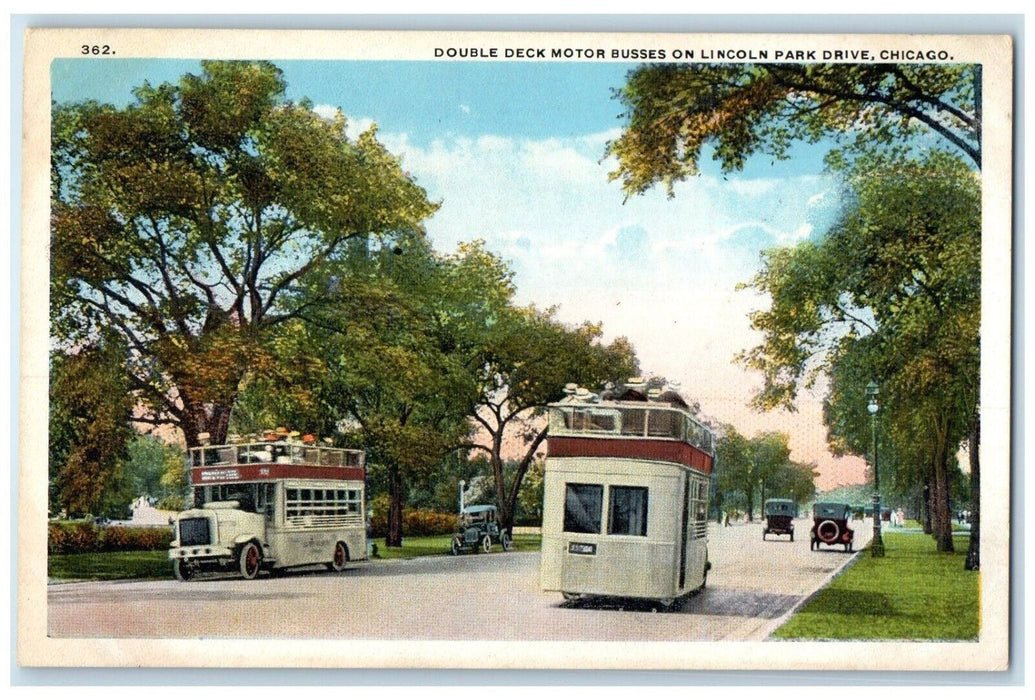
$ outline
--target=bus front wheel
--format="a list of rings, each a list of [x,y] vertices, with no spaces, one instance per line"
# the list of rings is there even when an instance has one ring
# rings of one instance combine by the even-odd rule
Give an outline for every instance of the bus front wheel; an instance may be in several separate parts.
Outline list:
[[[482,542],[482,548],[485,553],[490,553],[492,546],[492,541],[491,536],[485,535]]]
[[[173,569],[175,578],[180,581],[189,581],[194,575],[193,567],[183,559],[178,559],[173,561]]]
[[[239,553],[239,567],[241,575],[247,580],[255,579],[261,568],[262,556],[257,544],[254,542],[247,542],[241,549]]]

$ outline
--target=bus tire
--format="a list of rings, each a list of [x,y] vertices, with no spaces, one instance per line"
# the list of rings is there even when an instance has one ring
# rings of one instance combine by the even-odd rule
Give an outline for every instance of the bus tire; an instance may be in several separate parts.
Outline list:
[[[491,536],[485,535],[482,541],[482,548],[485,553],[490,553],[492,548],[492,541]]]
[[[344,542],[338,541],[335,546],[332,561],[328,564],[328,568],[333,571],[339,573],[345,570],[350,559],[347,546]]]
[[[504,551],[508,551],[511,549],[512,543],[511,537],[509,531],[505,530],[501,534],[500,541],[502,547]]]
[[[462,550],[462,544],[459,537],[454,537],[452,541],[451,548],[451,552],[453,556],[459,555]]]
[[[262,555],[258,545],[253,541],[244,544],[240,549],[238,560],[240,573],[244,579],[249,580],[255,579],[261,569],[262,563]]]
[[[194,574],[193,568],[189,563],[182,559],[176,559],[173,563],[173,570],[176,580],[186,582],[193,578]]]

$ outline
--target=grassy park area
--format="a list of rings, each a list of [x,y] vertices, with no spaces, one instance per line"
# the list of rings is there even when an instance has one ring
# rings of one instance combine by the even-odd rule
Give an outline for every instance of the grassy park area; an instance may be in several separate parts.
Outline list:
[[[954,542],[956,553],[937,553],[932,537],[919,533],[886,532],[883,536],[887,556],[875,559],[866,551],[832,583],[820,592],[772,635],[776,639],[897,640],[972,640],[977,638],[979,627],[979,573],[963,569],[969,539],[967,533],[959,533]]]

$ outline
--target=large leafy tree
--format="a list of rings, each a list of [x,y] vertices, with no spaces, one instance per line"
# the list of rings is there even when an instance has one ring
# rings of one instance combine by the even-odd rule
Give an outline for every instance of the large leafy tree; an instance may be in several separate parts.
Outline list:
[[[133,402],[122,368],[126,355],[125,346],[117,339],[109,336],[74,353],[56,353],[51,357],[50,434],[49,451],[50,507],[53,512],[65,511],[69,515],[106,514],[122,517],[131,499],[123,485],[127,443],[134,434],[131,425]]]
[[[861,416],[865,405],[864,381],[876,380],[882,390],[880,419],[895,459],[921,460],[924,471],[930,475],[934,534],[940,550],[952,551],[949,485],[956,452],[965,439],[975,451],[978,420],[980,289],[980,191],[976,174],[957,158],[936,150],[920,160],[877,158],[860,161],[846,173],[851,202],[840,222],[823,239],[765,253],[764,266],[751,285],[771,298],[771,308],[752,314],[752,325],[764,335],[763,343],[741,356],[744,363],[763,374],[766,382],[756,401],[761,407],[792,406],[798,391],[826,372],[834,383],[831,396],[842,403],[840,410],[828,410],[836,443],[865,455],[865,432],[858,419],[846,422],[843,398],[849,398]],[[980,479],[976,460],[971,479]]]
[[[52,315],[54,334],[68,348],[90,341],[106,328],[118,332],[129,346],[131,388],[150,410],[143,420],[178,425],[190,446],[202,431],[222,442],[245,376],[268,362],[270,338],[309,307],[327,303],[327,297],[292,294],[352,240],[415,231],[435,207],[369,130],[354,139],[346,135],[344,118],[324,119],[306,102],[287,102],[280,70],[266,62],[204,62],[201,75],[185,75],[177,85],[143,85],[135,90],[135,101],[123,109],[89,102],[54,107],[52,157]]]
[[[609,144],[608,152],[619,160],[611,178],[620,179],[628,194],[639,194],[660,183],[672,193],[674,183],[698,174],[705,143],[715,145],[714,156],[726,173],[741,170],[749,157],[758,153],[776,159],[786,158],[794,141],[816,142],[832,138],[856,151],[866,152],[917,140],[927,134],[963,155],[973,164],[980,167],[980,65],[833,64],[786,64],[647,65],[632,72],[617,96],[626,105],[628,125],[621,136]]]

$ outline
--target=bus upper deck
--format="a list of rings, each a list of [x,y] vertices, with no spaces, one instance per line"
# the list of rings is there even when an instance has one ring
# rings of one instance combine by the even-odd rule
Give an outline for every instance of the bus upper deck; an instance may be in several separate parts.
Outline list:
[[[675,462],[709,474],[714,460],[714,440],[712,432],[692,415],[682,398],[673,392],[661,393],[654,396],[628,391],[615,398],[601,399],[585,392],[573,393],[563,401],[550,405],[549,450],[553,457],[625,457]]]

